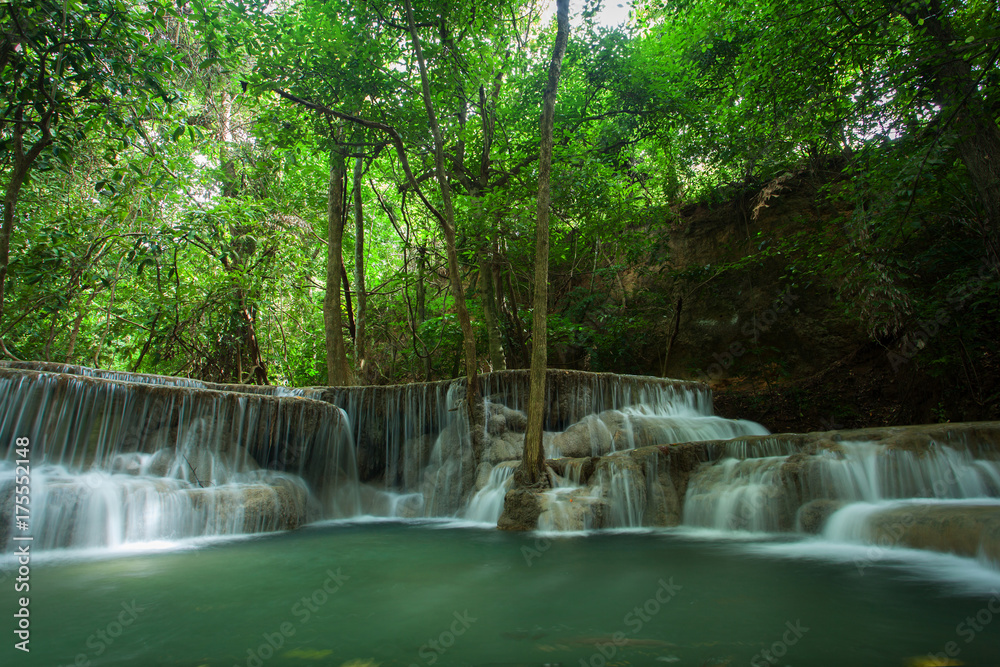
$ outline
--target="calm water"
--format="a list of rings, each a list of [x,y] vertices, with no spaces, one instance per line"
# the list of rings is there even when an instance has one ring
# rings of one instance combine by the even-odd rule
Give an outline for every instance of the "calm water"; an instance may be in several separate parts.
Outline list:
[[[140,554],[40,558],[31,564],[31,654],[12,650],[10,563],[5,560],[3,665],[120,665],[206,667],[504,665],[813,665],[820,666],[933,664],[912,659],[952,650],[953,664],[1000,666],[1000,577],[968,561],[927,555],[900,564],[897,553],[826,554],[823,543],[782,543],[765,540],[721,541],[671,531],[543,537],[446,524],[339,523],[291,532]]]

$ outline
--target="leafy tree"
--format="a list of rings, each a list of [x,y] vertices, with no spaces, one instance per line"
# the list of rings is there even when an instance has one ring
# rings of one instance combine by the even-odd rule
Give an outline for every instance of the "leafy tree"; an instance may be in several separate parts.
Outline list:
[[[28,0],[0,6],[0,74],[4,109],[0,115],[0,136],[2,140],[4,195],[2,229],[0,233],[0,316],[2,320],[10,259],[9,254],[19,197],[26,182],[44,155],[64,164],[71,162],[74,146],[89,133],[100,131],[118,135],[126,143],[141,138],[137,118],[157,112],[171,100],[158,80],[173,66],[167,51],[157,42],[156,31],[165,28],[167,17],[175,13],[171,4],[154,0],[136,6],[105,0],[58,2],[51,0]]]

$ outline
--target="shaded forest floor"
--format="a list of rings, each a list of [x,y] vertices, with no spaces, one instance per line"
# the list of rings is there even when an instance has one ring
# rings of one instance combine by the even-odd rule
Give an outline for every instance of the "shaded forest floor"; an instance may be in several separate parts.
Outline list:
[[[775,433],[819,431],[896,425],[989,420],[1000,420],[1000,353],[994,352],[986,357],[985,369],[976,377],[932,377],[908,363],[893,369],[885,348],[869,343],[816,374],[805,378],[782,378],[764,369],[758,375],[726,379],[713,386],[715,412],[723,417],[748,419],[759,422]]]

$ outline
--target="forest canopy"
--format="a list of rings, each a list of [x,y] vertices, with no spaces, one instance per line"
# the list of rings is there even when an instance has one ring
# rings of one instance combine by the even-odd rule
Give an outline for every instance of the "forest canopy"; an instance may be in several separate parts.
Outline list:
[[[0,259],[0,350],[7,359],[36,359],[229,382],[304,385],[401,382],[459,376],[467,371],[527,367],[530,356],[541,103],[555,31],[551,3],[531,0],[284,0],[277,2],[206,0],[22,0],[0,6],[0,181],[4,190]],[[654,374],[665,373],[685,303],[728,277],[781,260],[780,280],[803,289],[821,286],[866,340],[892,350],[943,311],[961,333],[944,336],[919,360],[929,372],[975,375],[996,362],[1000,276],[1000,18],[995,0],[883,0],[635,1],[623,26],[607,27],[595,21],[601,2],[572,2],[575,18],[562,66],[555,120],[551,182],[548,312],[550,366]],[[739,251],[712,263],[681,262],[671,244],[692,206],[736,201],[741,212]],[[766,235],[753,222],[796,177],[811,179],[818,214],[794,234]]]

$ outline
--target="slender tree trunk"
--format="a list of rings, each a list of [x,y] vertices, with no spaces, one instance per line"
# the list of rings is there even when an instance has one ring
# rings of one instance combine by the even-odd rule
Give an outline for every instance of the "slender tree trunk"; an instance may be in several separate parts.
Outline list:
[[[418,327],[426,321],[426,280],[427,250],[425,246],[419,246],[417,249],[417,262],[416,303],[416,325]],[[425,347],[426,356],[423,358],[425,377],[425,382],[431,382],[433,373],[431,355],[431,351]]]
[[[567,46],[569,27],[568,10],[569,0],[557,0],[557,12],[558,30],[544,95],[540,129],[539,187],[537,201],[536,248],[534,283],[535,282],[528,419],[522,463],[517,472],[517,481],[523,486],[534,486],[544,481],[543,422],[545,403],[545,383],[547,359],[547,316],[548,302],[547,293],[548,271],[550,183],[552,161],[555,106],[562,59]]]
[[[111,315],[116,296],[116,292],[119,281],[120,270],[126,256],[122,255],[116,267],[110,293],[108,305],[106,311],[106,319],[104,332],[98,341],[94,357],[93,368],[100,368],[100,358],[103,346],[106,339],[110,332],[111,324]]]
[[[23,164],[23,160],[16,160],[14,168],[5,190],[2,227],[0,231],[0,322],[4,313],[5,297],[5,282],[8,272],[10,243],[13,231],[15,211],[20,191],[30,169],[30,165]]]
[[[440,223],[445,239],[449,275],[457,313],[463,335],[467,385],[466,399],[470,425],[475,425],[478,400],[477,357],[474,333],[467,307],[461,277],[456,246],[455,217],[444,151],[444,144],[433,102],[427,70],[410,0],[404,0],[409,31],[421,77],[423,99],[434,143],[436,174],[442,198],[443,214]],[[480,431],[472,426],[473,436]]]
[[[523,324],[518,313],[517,295],[514,289],[510,272],[501,278],[501,287],[506,280],[506,298],[501,294],[500,302],[503,311],[507,317],[511,335],[512,346],[516,346],[515,353],[511,356],[517,359],[516,368],[523,368],[530,363],[530,354],[527,346],[526,335]],[[509,307],[503,308],[505,301]]]
[[[344,224],[344,189],[346,173],[346,162],[343,154],[337,146],[331,152],[330,177],[328,195],[328,231],[326,293],[323,306],[328,376],[328,384],[332,386],[345,386],[351,384],[351,370],[348,364],[342,324],[340,289],[342,266],[342,240]]]
[[[74,319],[72,329],[69,337],[65,359],[66,364],[72,363],[73,356],[75,352],[75,348],[81,326],[84,319],[90,306],[98,293],[95,289],[90,295],[86,301],[80,308],[76,318]]]
[[[348,332],[353,343],[355,339],[355,322],[354,311],[352,305],[350,284],[349,279],[343,259],[341,256],[340,267],[341,265],[341,274],[344,304],[346,310],[348,322],[347,321]]]
[[[158,310],[150,325],[149,334],[138,358],[130,371],[136,373],[140,367],[145,355],[146,355],[155,337],[157,323],[162,311]]]
[[[492,370],[497,371],[506,370],[506,361],[499,331],[498,316],[495,294],[495,278],[492,254],[488,250],[483,256],[480,268],[480,279],[482,296],[484,304],[483,309],[484,318],[488,334],[489,356]]]
[[[254,383],[261,385],[268,385],[266,363],[263,358],[259,342],[256,333],[256,310],[250,308],[244,291],[240,290],[238,297],[240,304],[239,317],[248,359],[251,365],[250,374]],[[242,351],[239,356],[242,365]],[[243,383],[242,376],[238,382]]]
[[[363,378],[366,353],[366,327],[367,303],[365,281],[365,236],[361,184],[362,174],[362,158],[358,157],[355,162],[353,183],[354,197],[355,239],[355,289],[356,293],[355,344],[355,359],[359,372]]]

